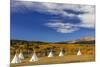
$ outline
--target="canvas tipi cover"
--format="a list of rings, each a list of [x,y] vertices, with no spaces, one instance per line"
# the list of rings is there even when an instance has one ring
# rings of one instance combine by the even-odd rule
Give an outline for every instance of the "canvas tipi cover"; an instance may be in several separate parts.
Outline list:
[[[24,59],[23,53],[20,53],[18,57],[22,60]]]
[[[64,54],[62,50],[61,50],[59,54],[59,56],[64,56]]]
[[[31,59],[30,58],[30,62],[38,61],[38,57],[37,57],[35,52],[34,52]]]
[[[53,57],[53,53],[52,50],[51,50],[48,56],[49,57]]]
[[[19,57],[15,54],[15,55],[12,61],[10,62],[13,63],[21,63],[21,61]]]
[[[77,56],[82,55],[81,51],[80,50],[77,52]]]

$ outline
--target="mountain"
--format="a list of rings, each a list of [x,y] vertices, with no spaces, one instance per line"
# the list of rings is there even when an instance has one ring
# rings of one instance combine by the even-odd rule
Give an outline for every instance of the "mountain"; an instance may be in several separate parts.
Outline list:
[[[95,38],[89,37],[85,37],[80,39],[67,41],[61,42],[56,42],[56,43],[69,44],[95,44]]]

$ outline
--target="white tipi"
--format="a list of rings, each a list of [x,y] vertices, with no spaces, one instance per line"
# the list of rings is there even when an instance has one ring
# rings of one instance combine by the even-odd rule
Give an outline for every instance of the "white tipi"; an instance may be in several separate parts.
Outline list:
[[[78,56],[82,55],[81,50],[80,52],[80,48],[77,53],[77,57]]]
[[[33,62],[38,61],[38,57],[36,55],[35,50],[34,52],[31,59],[28,61]]]
[[[62,48],[59,54],[59,56],[64,56],[64,54],[62,50]]]
[[[51,50],[48,56],[49,57],[53,57],[54,56],[52,50]]]
[[[21,51],[18,57],[22,60],[24,59],[23,53]]]
[[[19,57],[15,54],[15,55],[12,61],[10,62],[13,63],[21,63],[21,61]]]

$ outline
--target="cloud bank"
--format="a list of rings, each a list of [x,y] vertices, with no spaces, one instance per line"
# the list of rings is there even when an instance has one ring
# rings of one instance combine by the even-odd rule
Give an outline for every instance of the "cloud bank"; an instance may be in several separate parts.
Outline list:
[[[74,24],[70,22],[68,22],[64,23],[62,20],[53,22],[49,22],[44,25],[46,26],[57,31],[57,32],[64,33],[71,33],[76,31],[80,29],[81,28],[94,29],[95,27],[95,6],[91,5],[78,5],[68,4],[64,4],[58,3],[60,4],[55,3],[51,3],[37,2],[33,2],[19,1],[13,0],[11,4],[12,10],[12,12],[24,12],[24,9],[25,9],[30,10],[34,12],[45,13],[43,14],[57,15],[65,18],[68,17],[76,17],[81,20],[79,21],[81,22]],[[60,20],[58,19],[54,19],[51,21],[56,20]],[[23,10],[22,8],[24,7],[24,8]]]

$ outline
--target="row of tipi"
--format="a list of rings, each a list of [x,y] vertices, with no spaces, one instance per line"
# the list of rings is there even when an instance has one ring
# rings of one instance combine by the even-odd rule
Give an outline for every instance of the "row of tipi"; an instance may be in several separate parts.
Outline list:
[[[21,62],[24,58],[23,54],[21,52],[18,56],[16,53],[12,61],[10,62],[13,63],[21,63]],[[37,56],[35,50],[30,60],[28,61],[30,62],[34,62],[39,60]],[[53,51],[51,50],[48,56],[49,57],[54,57]],[[62,48],[59,54],[59,56],[64,56],[64,54],[62,50]],[[77,56],[82,55],[81,51],[80,50],[77,52]]]

